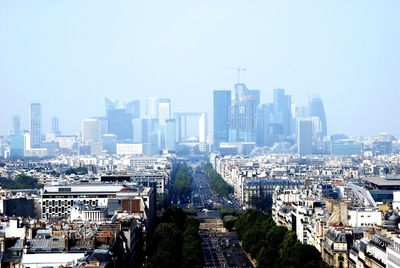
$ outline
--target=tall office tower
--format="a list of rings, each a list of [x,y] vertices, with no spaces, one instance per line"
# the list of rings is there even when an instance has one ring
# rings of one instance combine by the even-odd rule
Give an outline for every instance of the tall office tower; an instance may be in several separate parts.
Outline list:
[[[116,109],[117,105],[116,101],[114,101],[111,99],[107,97],[105,97],[105,116],[107,117],[109,112]]]
[[[11,135],[19,135],[21,134],[21,130],[20,117],[19,115],[13,115],[12,118],[12,128]]]
[[[39,103],[31,103],[30,106],[30,142],[31,148],[40,148],[41,143],[42,139],[42,121],[41,104]]]
[[[107,152],[107,154],[115,154],[116,152],[116,147],[117,139],[116,135],[112,134],[105,134],[101,136],[101,146],[102,150]]]
[[[159,109],[158,111],[159,106],[158,101],[159,103],[159,98],[157,97],[150,97],[146,99],[146,112],[145,114],[147,118],[158,118],[159,116]]]
[[[297,140],[298,154],[303,155],[311,155],[313,150],[313,131],[312,120],[310,119],[299,119],[298,123],[297,134]]]
[[[140,101],[138,100],[134,100],[130,102],[126,105],[126,112],[130,114],[132,114],[131,115],[133,119],[140,118]]]
[[[24,135],[20,134],[17,135],[11,135],[9,138],[10,157],[13,158],[23,157],[24,155],[25,147],[24,140],[25,142]]]
[[[127,113],[125,109],[113,109],[115,110],[110,110],[108,114],[108,130],[109,134],[114,134],[117,136],[117,140],[121,141],[122,140],[132,139],[133,137],[133,133],[132,118],[131,114]]]
[[[255,122],[256,117],[257,101],[259,101],[259,91],[257,94],[257,90],[252,90],[249,94],[249,91],[244,84],[235,84],[235,98],[232,103],[231,107],[230,116],[229,140],[233,142],[251,142],[255,141]]]
[[[285,94],[285,90],[283,89],[274,89],[274,124],[281,127],[280,128],[281,130],[279,134],[281,134],[284,138],[294,133],[291,127],[292,118],[291,113],[291,96]]]
[[[165,125],[167,119],[171,119],[171,100],[166,98],[160,98],[158,102],[158,110],[159,124],[161,125]]]
[[[213,94],[213,131],[214,145],[214,149],[218,151],[220,147],[220,142],[229,142],[229,124],[231,101],[231,91],[227,90],[215,90]]]
[[[51,120],[51,133],[56,134],[54,135],[59,136],[61,134],[59,128],[59,117],[52,117]]]
[[[255,104],[257,108],[260,104],[260,91],[258,90],[248,90],[248,94],[249,96],[253,96],[255,99]]]
[[[314,95],[309,102],[310,116],[314,116],[319,117],[320,121],[321,121],[322,133],[324,137],[327,136],[327,125],[325,113],[324,108],[322,101],[320,97],[316,95]]]
[[[150,119],[141,118],[137,118],[132,120],[133,128],[133,142],[136,143],[147,143],[148,141],[148,126],[150,125],[149,120]]]
[[[82,120],[82,139],[85,144],[88,144],[89,141],[96,142],[98,142],[100,139],[100,124],[99,120],[91,118],[87,119]]]
[[[199,142],[202,143],[206,143],[207,141],[207,132],[208,134],[207,128],[208,124],[207,117],[207,113],[203,112],[199,114],[198,128],[199,132]]]
[[[270,131],[269,133],[270,126],[272,122],[273,109],[273,105],[274,104],[270,103],[268,104],[264,104],[260,105],[257,109],[256,118],[256,142],[257,146],[265,146],[270,145],[269,141]]]
[[[167,119],[165,125],[165,149],[170,150],[175,150],[175,142],[176,138],[175,131],[175,119]]]
[[[100,136],[105,135],[103,134],[108,134],[108,118],[106,117],[90,117],[93,119],[97,119],[99,121],[100,127]]]

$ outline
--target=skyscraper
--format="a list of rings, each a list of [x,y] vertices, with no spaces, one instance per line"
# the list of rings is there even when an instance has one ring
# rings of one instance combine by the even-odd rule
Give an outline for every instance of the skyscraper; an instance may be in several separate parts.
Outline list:
[[[220,142],[229,142],[229,123],[231,100],[231,91],[227,90],[215,90],[213,96],[213,126],[214,132],[213,130],[214,146],[215,150],[219,150]]]
[[[82,120],[82,139],[85,144],[88,144],[89,141],[98,142],[100,139],[100,125],[99,120],[91,118],[87,119]]]
[[[166,120],[171,118],[171,100],[166,98],[162,98],[158,100],[158,110],[159,124],[161,125],[165,125],[166,121]]]
[[[176,141],[175,132],[175,119],[167,119],[166,122],[165,127],[166,125],[165,136],[165,148],[168,150],[175,150],[175,139]]]
[[[125,109],[113,109],[115,110],[110,110],[108,114],[108,130],[109,134],[114,134],[116,135],[118,140],[123,140],[132,139],[133,137],[133,133],[132,118],[131,114],[127,113]]]
[[[312,147],[313,141],[313,131],[312,120],[310,119],[299,119],[298,121],[298,125],[297,132],[298,130],[297,136],[297,140],[298,154],[303,155],[311,155],[312,153],[313,145]]]
[[[319,117],[321,124],[322,132],[323,136],[327,136],[327,125],[324,108],[322,101],[320,97],[316,95],[314,95],[311,99],[309,105],[310,112],[310,116],[312,116]]]
[[[293,134],[293,130],[291,128],[292,119],[291,112],[291,96],[285,94],[285,90],[283,89],[274,89],[274,120],[274,124],[280,125],[281,129],[281,133],[280,133],[283,137],[284,138],[292,134]]]
[[[59,124],[59,118],[57,117],[52,117],[51,120],[51,133],[55,134],[56,136],[59,135],[60,135]]]
[[[30,106],[30,138],[31,148],[40,148],[41,143],[42,139],[42,121],[41,104],[39,103],[31,103]]]
[[[235,98],[232,103],[230,113],[229,140],[233,142],[255,142],[255,134],[256,112],[259,100],[259,90],[253,90],[249,91],[245,85],[246,84],[235,84]]]
[[[116,109],[117,105],[117,103],[111,99],[107,97],[105,97],[105,115],[107,118],[109,111],[115,110],[113,109]]]
[[[269,139],[270,134],[269,130],[272,122],[273,109],[273,105],[274,104],[270,103],[268,104],[264,104],[260,105],[257,109],[256,120],[256,142],[257,146],[263,146],[270,145],[269,143],[270,137]]]
[[[150,97],[146,99],[146,112],[145,114],[147,118],[157,118],[159,117],[159,113],[158,109],[159,105],[158,106],[159,98],[157,97]]]
[[[21,133],[20,116],[18,115],[13,115],[12,118],[12,128],[11,135],[20,135]]]
[[[138,100],[133,100],[126,105],[126,109],[127,113],[131,114],[131,115],[133,119],[140,118],[140,101]]]

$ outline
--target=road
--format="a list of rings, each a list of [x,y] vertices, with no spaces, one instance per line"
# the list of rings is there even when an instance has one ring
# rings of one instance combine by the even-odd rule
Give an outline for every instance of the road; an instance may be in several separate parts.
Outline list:
[[[229,232],[222,233],[212,228],[208,230],[201,230],[200,235],[203,240],[202,244],[204,263],[204,267],[253,267],[248,259],[246,254],[236,237],[234,232]],[[202,222],[212,221],[217,220],[221,221],[221,217],[219,208],[232,208],[237,209],[239,208],[238,203],[234,200],[232,195],[230,198],[223,198],[213,193],[212,193],[209,181],[203,171],[194,171],[192,187],[193,191],[191,199],[193,207],[197,209],[197,218]]]

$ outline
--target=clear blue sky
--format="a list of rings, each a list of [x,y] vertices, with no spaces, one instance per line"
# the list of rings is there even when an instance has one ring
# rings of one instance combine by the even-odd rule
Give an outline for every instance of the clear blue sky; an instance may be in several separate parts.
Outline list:
[[[384,131],[400,136],[399,108],[400,90],[400,1],[243,1],[222,0],[174,1],[101,1],[97,0],[35,1],[1,0],[0,5],[0,134],[11,130],[11,114],[21,114],[23,128],[28,128],[28,107],[30,102],[41,102],[43,106],[44,125],[45,131],[49,130],[51,116],[60,116],[60,128],[65,133],[73,133],[80,128],[81,118],[102,115],[104,111],[103,96],[124,100],[143,99],[154,95],[172,98],[174,111],[208,111],[211,119],[212,109],[212,91],[216,89],[231,89],[236,81],[236,72],[217,67],[244,65],[248,70],[242,77],[248,87],[262,90],[261,102],[272,102],[272,88],[284,87],[298,105],[305,104],[309,93],[319,93],[325,105],[329,133],[346,133],[352,135],[369,135]]]

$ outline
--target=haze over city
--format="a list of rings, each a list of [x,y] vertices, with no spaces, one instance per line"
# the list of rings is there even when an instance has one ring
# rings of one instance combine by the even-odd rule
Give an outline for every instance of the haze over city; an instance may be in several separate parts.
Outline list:
[[[140,99],[144,108],[144,98],[155,96],[171,98],[173,112],[186,111],[206,111],[212,120],[212,91],[221,89],[232,90],[237,80],[237,71],[219,67],[227,66],[234,67],[239,65],[248,69],[241,73],[241,80],[251,89],[261,90],[261,103],[271,102],[273,89],[283,87],[297,105],[305,105],[310,94],[318,93],[324,103],[328,124],[328,134],[345,133],[349,135],[373,135],[384,131],[400,136],[400,128],[397,123],[400,77],[398,73],[400,66],[400,32],[399,1],[355,1],[316,2],[308,1],[294,2],[284,1],[159,1],[155,2],[121,1],[114,3],[103,1],[63,1],[55,3],[51,1],[0,1],[0,85],[3,103],[0,107],[0,133],[4,134],[10,131],[12,114],[20,114],[22,128],[28,129],[29,102],[41,102],[43,111],[43,130],[50,130],[50,117],[60,117],[60,128],[63,133],[75,133],[80,130],[82,118],[104,115],[104,96],[128,102],[134,99]]]

